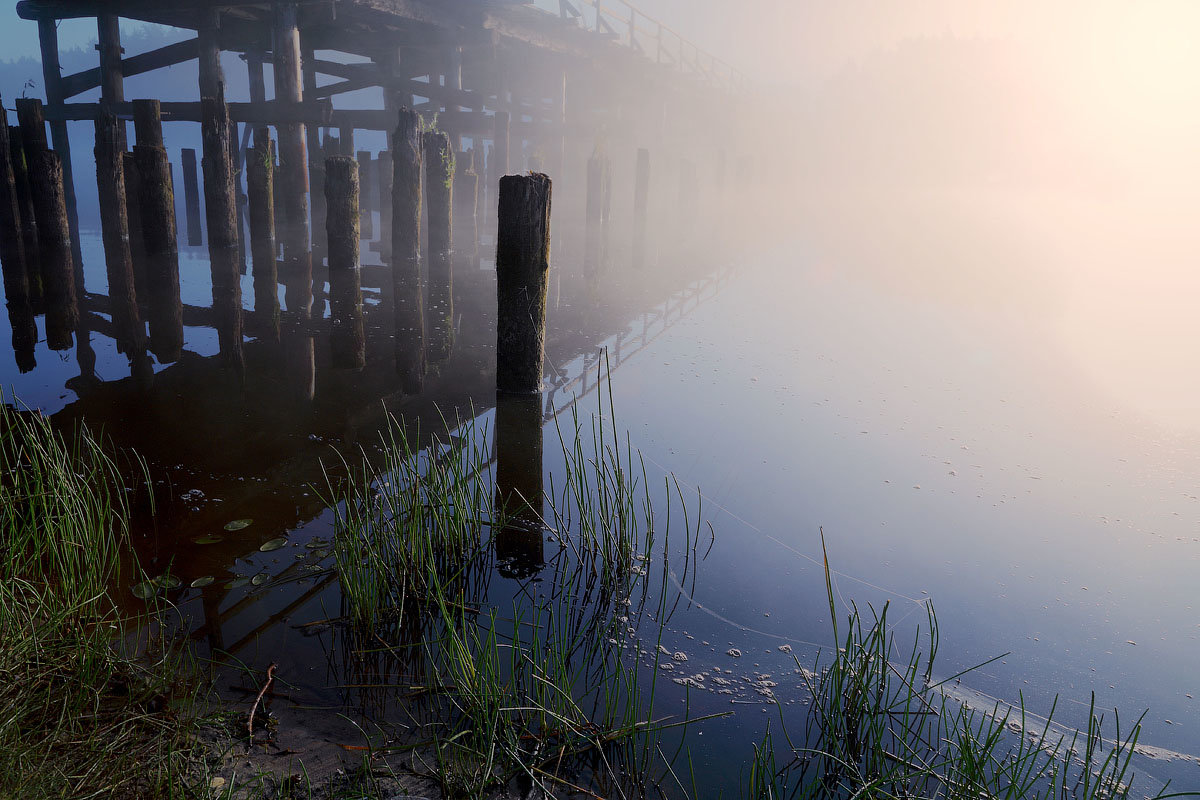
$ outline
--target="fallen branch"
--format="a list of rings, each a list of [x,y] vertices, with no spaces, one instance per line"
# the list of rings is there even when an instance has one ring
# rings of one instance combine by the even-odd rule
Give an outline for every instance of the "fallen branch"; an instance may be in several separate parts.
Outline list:
[[[277,664],[272,662],[267,669],[266,676],[266,680],[258,694],[251,709],[248,720],[248,733],[251,740],[253,740],[253,724],[257,708],[266,692],[267,692],[272,683]]]

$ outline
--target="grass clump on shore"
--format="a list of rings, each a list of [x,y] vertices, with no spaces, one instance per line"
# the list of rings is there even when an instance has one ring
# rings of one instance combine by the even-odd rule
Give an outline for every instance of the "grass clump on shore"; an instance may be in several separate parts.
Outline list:
[[[175,664],[134,653],[125,620],[109,593],[127,563],[128,501],[118,466],[86,429],[66,441],[42,415],[0,404],[0,798],[161,797],[171,778],[171,751],[180,745],[179,727],[168,710],[168,694]]]

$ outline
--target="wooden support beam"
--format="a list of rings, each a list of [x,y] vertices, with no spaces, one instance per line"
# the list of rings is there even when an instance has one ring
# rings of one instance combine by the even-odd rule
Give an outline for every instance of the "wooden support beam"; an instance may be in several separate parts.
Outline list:
[[[197,58],[199,53],[199,39],[189,39],[127,58],[120,59],[119,70],[122,77],[129,77],[192,60]],[[103,69],[99,67],[62,77],[61,86],[64,100],[102,85],[103,77]]]
[[[232,121],[251,125],[300,124],[331,125],[333,108],[328,101],[317,100],[312,102],[286,103],[278,100],[261,103],[228,103]],[[47,107],[45,116],[49,122],[94,121],[102,109],[100,103],[68,103],[55,108]],[[199,122],[201,118],[201,107],[199,102],[193,101],[161,102],[162,120],[168,122]],[[118,104],[112,109],[120,119],[129,119],[133,117],[133,105],[129,102]]]

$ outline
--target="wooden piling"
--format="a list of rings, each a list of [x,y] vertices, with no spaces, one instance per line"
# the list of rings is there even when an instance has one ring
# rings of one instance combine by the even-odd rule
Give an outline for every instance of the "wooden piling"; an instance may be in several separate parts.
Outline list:
[[[7,308],[12,334],[11,340],[16,363],[21,374],[25,374],[36,368],[35,346],[38,339],[38,334],[34,312],[28,303],[22,304],[16,304],[9,302]]]
[[[498,311],[497,324],[497,391],[512,393],[535,393],[541,390],[545,343],[545,328],[550,249],[550,226],[552,183],[548,175],[536,174],[502,177],[499,185],[496,263]]]
[[[17,188],[9,143],[9,130],[7,124],[0,120],[0,268],[2,272],[6,303],[29,306],[30,302],[30,292]]]
[[[183,344],[182,306],[180,292],[178,250],[172,174],[162,137],[160,103],[156,100],[134,100],[133,106],[136,140],[134,154],[139,180],[139,204],[146,256],[147,318],[149,323],[150,347],[161,364],[178,360]]]
[[[48,346],[55,350],[70,349],[73,343],[72,334],[78,324],[79,316],[75,285],[75,273],[71,251],[70,229],[65,201],[62,164],[57,152],[44,151],[35,155],[35,161],[30,166],[31,186],[38,226],[39,244],[46,311],[46,334]]]
[[[427,173],[426,192],[429,225],[428,236],[429,246],[428,261],[430,334],[427,346],[429,360],[436,362],[447,360],[453,350],[454,328],[452,235],[452,212],[455,160],[449,137],[445,132],[431,131],[424,134]]]
[[[494,118],[493,153],[496,163],[496,168],[494,174],[494,182],[498,182],[501,177],[508,174],[510,157],[510,116],[508,112],[501,111],[496,113]]]
[[[499,393],[496,399],[494,431],[497,463],[496,472],[496,517],[506,522],[496,534],[495,547],[498,570],[502,576],[519,579],[529,578],[544,567],[544,526],[542,511],[544,497],[542,411],[541,394],[516,395]]]
[[[584,274],[589,286],[594,288],[598,281],[601,258],[601,232],[603,212],[605,173],[604,157],[598,150],[588,159],[587,166],[585,215]]]
[[[394,176],[391,152],[387,150],[380,152],[378,159],[378,201],[380,221],[379,251],[382,261],[386,264],[390,263],[392,248],[392,218],[393,212],[392,201]]]
[[[331,336],[332,360],[335,368],[361,370],[365,365],[365,340],[359,258],[360,228],[360,162],[349,156],[336,156],[327,159],[325,167],[326,183],[327,231],[332,331]]]
[[[201,124],[203,148],[202,167],[204,178],[205,205],[214,315],[222,361],[240,373],[244,364],[237,220],[233,165],[231,159],[229,112],[223,96],[223,90],[219,85],[217,97],[204,97],[201,101]]]
[[[392,188],[392,261],[395,338],[395,362],[402,389],[410,394],[421,392],[426,365],[423,304],[422,261],[420,252],[422,205],[422,185],[424,154],[420,116],[414,111],[406,107],[399,110],[399,121],[392,140],[393,183]]]
[[[357,182],[359,193],[357,205],[359,215],[358,226],[360,235],[363,240],[370,241],[374,238],[374,230],[371,204],[368,199],[372,192],[372,158],[369,151],[357,151]]]
[[[43,304],[43,293],[37,237],[37,228],[26,158],[23,146],[23,137],[19,126],[7,126],[9,153],[14,176],[14,185],[19,215],[28,293],[31,305],[35,312],[39,311]]]
[[[647,214],[650,176],[650,155],[647,149],[642,148],[637,151],[635,182],[634,211],[633,263],[634,269],[642,269],[645,265],[645,257],[647,226]]]
[[[197,247],[203,244],[198,178],[197,173],[197,155],[195,149],[187,148],[181,150],[184,186],[187,240],[189,246]]]
[[[141,190],[140,175],[133,152],[123,152],[122,157],[126,196],[125,205],[129,234],[130,249],[132,260],[136,296],[140,307],[146,305],[149,296],[146,284],[146,254],[144,234],[141,217],[141,207],[139,199]]]
[[[124,171],[124,126],[111,112],[101,112],[95,123],[95,154],[102,234],[104,247],[110,309],[118,349],[131,357],[140,357],[145,348],[144,327],[140,318],[130,242]]]
[[[58,45],[57,20],[46,14],[37,20],[44,86],[47,104],[56,109],[62,109],[66,98],[63,86],[63,74]],[[54,151],[59,154],[64,178],[65,203],[68,217],[73,262],[77,270],[82,262],[79,237],[79,224],[74,186],[72,161],[67,123],[61,118],[50,123],[51,139]],[[42,149],[48,149],[45,145],[44,127],[39,133]]]
[[[478,247],[478,222],[476,214],[479,188],[479,177],[473,167],[467,150],[456,165],[453,194],[454,250],[457,262],[473,269],[477,267]]]
[[[260,328],[268,333],[271,340],[277,341],[280,335],[279,318],[278,280],[274,216],[274,148],[264,129],[255,132],[255,146],[248,152],[247,171],[249,202],[249,216],[254,295],[254,309]]]
[[[306,318],[311,313],[312,297],[312,256],[309,232],[308,185],[308,164],[304,123],[289,123],[278,125],[280,171],[277,185],[284,217],[283,242],[284,258],[287,268],[285,299],[287,310]],[[279,3],[274,8],[274,71],[277,101],[299,104],[303,99],[298,11],[296,3]]]

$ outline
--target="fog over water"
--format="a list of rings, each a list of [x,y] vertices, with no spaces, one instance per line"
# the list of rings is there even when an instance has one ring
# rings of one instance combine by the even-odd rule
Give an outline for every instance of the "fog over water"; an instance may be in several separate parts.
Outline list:
[[[611,385],[616,416],[655,478],[671,473],[699,498],[713,526],[713,548],[697,563],[662,643],[696,670],[730,666],[729,647],[747,653],[737,670],[787,673],[783,643],[808,660],[829,637],[820,534],[827,538],[839,601],[893,605],[907,633],[932,599],[941,619],[943,676],[1007,653],[962,680],[961,692],[979,707],[996,698],[1045,712],[1060,695],[1063,723],[1084,726],[1089,699],[1131,720],[1147,708],[1145,742],[1188,757],[1140,763],[1152,786],[1200,787],[1200,359],[1200,4],[1090,0],[997,3],[941,1],[646,0],[640,5],[743,71],[747,82],[726,107],[694,109],[693,122],[713,113],[727,126],[728,181],[743,162],[750,192],[718,194],[714,151],[682,126],[654,154],[652,267],[640,275],[630,269],[634,150],[646,133],[614,140],[613,270],[598,301],[579,280],[583,171],[556,179],[554,266],[563,278],[550,313],[549,369],[593,391],[600,348],[615,360]],[[255,517],[257,538],[330,536],[330,515],[303,486],[329,447],[353,448],[386,425],[384,410],[426,415],[442,401],[494,422],[494,283],[490,231],[478,255],[455,277],[460,313],[457,348],[422,398],[396,400],[387,283],[368,284],[367,369],[348,377],[313,357],[311,407],[269,414],[211,381],[216,331],[188,322],[186,358],[168,367],[147,402],[112,343],[96,336],[98,392],[78,391],[79,355],[37,347],[38,369],[19,375],[11,351],[0,355],[0,379],[26,401],[62,418],[104,421],[119,443],[149,448],[152,465],[171,470],[172,487],[205,498],[166,506],[178,541],[146,537],[145,551],[183,565],[183,584],[208,573],[231,578],[260,556],[227,543],[201,551],[186,542],[231,518]],[[71,125],[89,292],[106,291],[89,125]],[[702,778],[728,779],[725,742],[757,740],[765,714],[748,691],[734,711],[691,741]],[[183,303],[202,307],[211,301],[206,249],[183,246]],[[274,398],[279,389],[270,347],[248,345],[248,396]],[[326,644],[272,622],[254,648],[313,656]],[[730,709],[727,696],[666,686],[663,703],[706,714]],[[305,621],[340,601],[334,586],[291,606],[292,594],[263,602]],[[65,62],[89,64],[94,29],[69,21],[60,28]],[[28,59],[0,63],[0,91],[8,108],[38,65]],[[289,675],[306,701],[337,699],[335,675]],[[185,64],[159,76],[164,93],[194,91],[195,67]],[[199,125],[169,124],[169,157],[199,143]],[[17,57],[34,27],[14,21],[0,35]],[[246,92],[241,62],[225,53],[233,100]],[[204,594],[205,613],[235,605],[217,582]],[[176,36],[129,24],[127,43]],[[680,154],[699,166],[698,189],[686,191]],[[262,622],[242,617],[226,624],[229,641]],[[143,75],[129,82],[129,98],[157,90]],[[386,146],[380,132],[357,139],[374,153]],[[338,99],[341,108],[374,103],[366,94]],[[362,259],[384,274],[367,236]],[[559,447],[553,425],[546,425],[546,453]],[[253,296],[252,276],[242,275],[244,304]],[[168,417],[184,401],[187,425]],[[493,598],[515,588],[497,579]],[[563,465],[547,454],[547,477]]]

